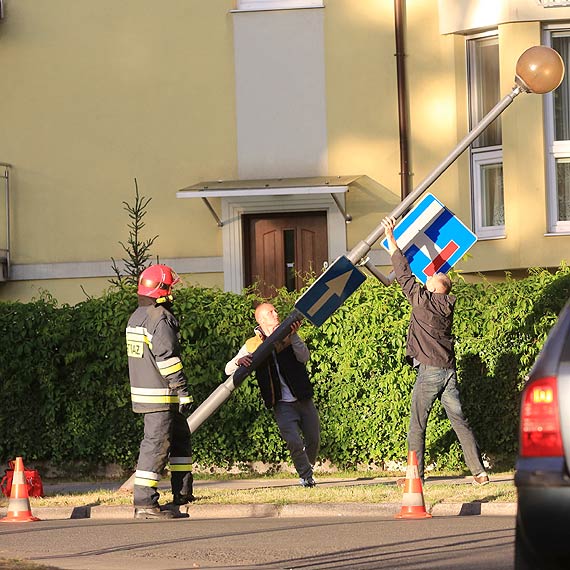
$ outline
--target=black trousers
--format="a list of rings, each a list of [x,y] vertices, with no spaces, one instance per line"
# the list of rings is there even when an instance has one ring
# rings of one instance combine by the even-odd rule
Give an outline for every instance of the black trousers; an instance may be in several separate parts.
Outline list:
[[[171,486],[173,495],[192,495],[193,478],[191,472],[191,434],[185,417],[176,410],[171,411],[144,413],[144,437],[140,445],[140,450],[135,477],[134,496],[134,507],[157,507],[159,499],[158,485],[163,471],[169,461],[171,469]]]

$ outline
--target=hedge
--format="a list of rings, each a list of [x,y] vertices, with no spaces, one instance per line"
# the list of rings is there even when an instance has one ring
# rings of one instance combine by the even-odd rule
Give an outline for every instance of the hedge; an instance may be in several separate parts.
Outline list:
[[[48,295],[29,303],[0,302],[0,384],[2,391],[2,411],[0,415],[0,462],[20,454],[28,461],[46,461],[63,469],[69,464],[86,466],[117,464],[130,471],[135,466],[142,429],[141,417],[131,411],[124,337],[125,324],[136,305],[135,290],[113,288],[99,298],[90,298],[74,306],[60,305]],[[411,390],[416,376],[404,361],[405,339],[410,309],[398,286],[384,287],[370,277],[319,329],[305,321],[300,331],[311,349],[310,371],[315,383],[315,398],[322,420],[322,447],[320,458],[342,468],[370,465],[381,468],[393,461],[406,462],[406,436]],[[464,408],[485,455],[494,466],[512,467],[517,447],[519,396],[526,375],[564,303],[570,297],[570,270],[564,264],[554,273],[536,268],[526,279],[470,284],[454,274],[454,293],[458,296],[454,328],[460,387]],[[199,405],[225,378],[223,367],[252,333],[255,295],[246,291],[241,295],[206,288],[190,287],[178,290],[174,307],[181,324],[182,357],[195,401]],[[275,465],[289,458],[270,412],[263,407],[254,378],[249,378],[193,436],[194,461],[200,465],[225,468],[259,461]],[[461,449],[438,402],[428,424],[426,461],[441,469],[464,470]],[[282,290],[273,302],[284,317],[291,310],[296,297]]]

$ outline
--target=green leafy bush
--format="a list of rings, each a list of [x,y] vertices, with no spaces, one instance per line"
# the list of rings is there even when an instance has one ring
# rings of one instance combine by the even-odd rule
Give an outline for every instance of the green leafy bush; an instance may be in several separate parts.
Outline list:
[[[0,302],[0,382],[3,398],[0,420],[0,458],[4,462],[15,455],[64,467],[71,462],[90,466],[113,463],[133,469],[142,435],[142,418],[131,411],[124,333],[125,325],[137,302],[134,287],[111,290],[101,297],[70,306],[60,306],[50,297],[29,303]],[[385,287],[369,278],[320,329],[305,321],[300,331],[311,349],[310,371],[315,383],[315,398],[322,420],[322,459],[343,468],[369,464],[381,467],[389,461],[405,461],[409,405],[415,374],[404,362],[405,341],[410,309],[398,286]],[[469,285],[456,276],[454,290],[458,297],[455,321],[456,348],[459,380],[464,408],[485,455],[495,464],[511,468],[517,445],[519,395],[526,375],[564,303],[570,296],[570,270],[564,265],[554,274],[544,270],[533,270],[527,279]],[[181,325],[182,357],[196,405],[203,401],[225,378],[223,367],[250,335],[254,326],[253,308],[258,300],[251,292],[240,295],[190,286],[177,291],[175,309]],[[194,460],[201,465],[224,467],[257,461],[276,463],[289,459],[270,411],[264,409],[254,378],[248,378],[193,437]],[[464,468],[460,447],[441,406],[437,403],[428,424],[426,461],[442,469]],[[282,291],[274,301],[283,318],[292,309],[296,296]]]

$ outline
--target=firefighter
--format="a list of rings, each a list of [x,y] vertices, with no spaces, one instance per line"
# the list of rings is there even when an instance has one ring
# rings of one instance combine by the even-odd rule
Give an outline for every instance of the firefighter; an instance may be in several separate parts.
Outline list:
[[[172,288],[180,279],[171,267],[157,263],[142,271],[138,281],[138,307],[130,317],[126,330],[126,336],[132,406],[134,412],[144,414],[144,436],[141,443],[134,485],[134,517],[145,519],[169,519],[181,516],[176,507],[159,506],[158,484],[164,469],[168,467],[171,473],[171,485],[174,505],[179,506],[193,501],[192,487],[190,431],[186,419],[192,401],[188,391],[187,382],[180,357],[179,334],[179,324],[171,311],[173,299]]]

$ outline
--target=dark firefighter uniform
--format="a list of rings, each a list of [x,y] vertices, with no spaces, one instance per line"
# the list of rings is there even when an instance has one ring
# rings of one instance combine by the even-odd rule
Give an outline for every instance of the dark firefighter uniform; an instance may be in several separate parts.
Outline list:
[[[179,334],[179,323],[164,304],[156,304],[156,299],[139,296],[139,306],[129,319],[126,331],[127,350],[133,412],[144,414],[144,437],[140,446],[140,452],[135,476],[134,493],[135,516],[138,508],[158,508],[159,493],[157,487],[166,464],[171,471],[171,486],[175,504],[185,504],[192,500],[191,448],[190,431],[185,417],[180,411],[180,405],[189,405],[191,400],[188,393],[187,383],[180,357]]]

